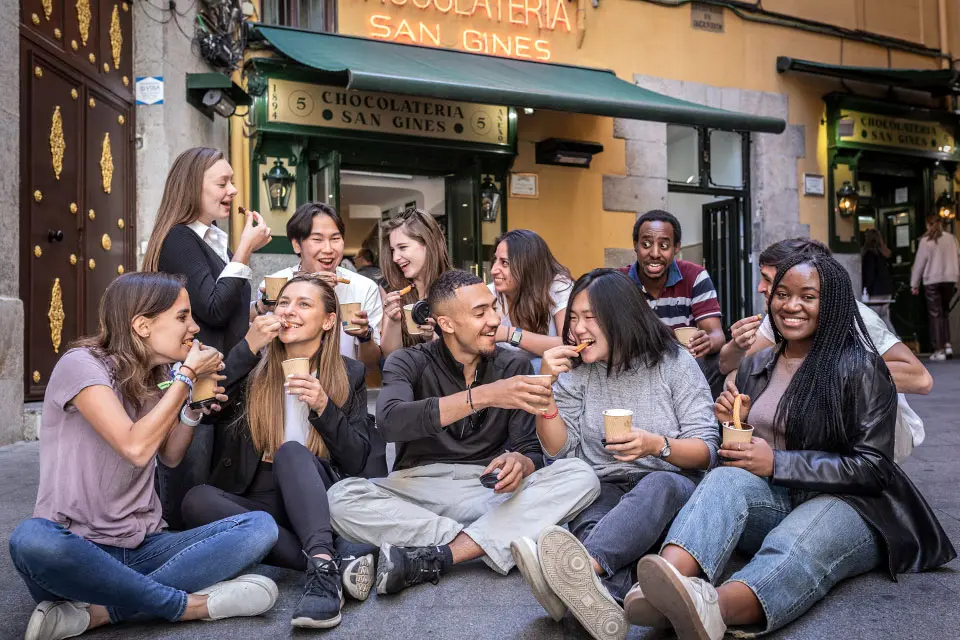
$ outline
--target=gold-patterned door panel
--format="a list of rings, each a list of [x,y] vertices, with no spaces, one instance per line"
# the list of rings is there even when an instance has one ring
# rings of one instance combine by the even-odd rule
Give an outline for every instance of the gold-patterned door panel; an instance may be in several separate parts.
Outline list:
[[[50,42],[62,48],[63,44],[64,0],[21,0],[21,22],[27,28],[43,36]]]
[[[120,96],[132,96],[133,89],[132,46],[132,19],[133,7],[132,3],[118,0],[101,0],[100,5],[99,26],[101,36],[97,67],[101,74],[100,81]]]
[[[63,34],[64,50],[74,65],[84,69],[89,73],[95,73],[99,67],[101,55],[101,32],[100,15],[104,9],[104,2],[100,0],[64,0],[64,23]]]

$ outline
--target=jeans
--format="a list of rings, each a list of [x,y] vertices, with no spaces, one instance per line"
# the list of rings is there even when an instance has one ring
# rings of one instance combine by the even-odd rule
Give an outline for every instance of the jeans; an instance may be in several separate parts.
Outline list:
[[[462,531],[484,550],[483,562],[499,573],[506,575],[514,565],[509,543],[523,536],[534,538],[547,526],[566,522],[594,501],[599,492],[599,482],[593,470],[580,459],[560,459],[523,479],[515,492],[508,494],[496,494],[478,481],[485,467],[476,465],[437,463],[395,471],[385,479],[348,478],[334,485],[328,493],[333,524],[337,533],[349,540],[378,545],[385,542],[402,546],[431,546],[448,544]]]
[[[798,618],[823,597],[839,581],[873,570],[881,561],[881,546],[874,531],[852,507],[836,496],[821,493],[805,501],[794,501],[789,490],[775,485],[742,469],[721,466],[708,473],[670,528],[664,544],[680,546],[694,557],[710,582],[715,582],[722,573],[735,549],[753,556],[749,563],[728,580],[744,583],[756,595],[767,617],[763,633],[769,633]]]
[[[161,501],[164,519],[173,530],[182,530],[188,527],[181,513],[181,506],[188,491],[192,488],[207,483],[211,470],[215,433],[213,425],[201,424],[194,428],[194,436],[181,462],[174,468],[167,467],[158,459],[157,468],[157,491]]]
[[[635,564],[661,539],[671,522],[693,493],[696,484],[684,475],[668,471],[656,471],[643,476],[638,482],[601,480],[599,498],[570,522],[569,529],[584,545],[603,570],[601,578],[609,593],[620,603],[635,582]]]
[[[189,491],[182,506],[183,516],[188,526],[195,527],[220,519],[255,511],[263,511],[271,515],[278,524],[279,532],[277,542],[264,560],[265,564],[303,571],[307,568],[304,551],[311,556],[321,554],[364,555],[373,551],[373,547],[349,548],[342,544],[335,545],[330,520],[327,491],[337,480],[336,475],[327,463],[321,460],[300,443],[287,441],[277,450],[272,463],[261,463],[249,488],[244,495],[235,495],[209,485],[196,486]]]
[[[957,288],[953,282],[926,284],[923,288],[926,301],[930,327],[930,339],[935,351],[943,350],[946,344],[950,343],[949,306]]]
[[[13,533],[9,543],[12,560],[35,601],[80,601],[107,607],[111,623],[144,616],[176,621],[184,614],[187,604],[187,595],[233,577],[265,556],[277,540],[277,525],[267,513],[254,512],[214,522],[206,526],[178,533],[159,532],[147,535],[139,547],[132,549],[95,544],[46,519],[34,518],[22,522]]]

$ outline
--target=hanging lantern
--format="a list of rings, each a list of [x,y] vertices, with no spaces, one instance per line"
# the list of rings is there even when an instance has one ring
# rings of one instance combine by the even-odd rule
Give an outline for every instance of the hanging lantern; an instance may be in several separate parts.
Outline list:
[[[949,221],[956,219],[956,203],[954,198],[948,191],[944,191],[938,198],[936,202],[936,206],[939,216],[942,220]]]
[[[480,213],[482,222],[495,222],[499,211],[501,195],[491,176],[486,176],[483,181],[480,191],[481,201]]]
[[[267,173],[263,175],[263,179],[266,184],[270,202],[270,209],[283,211],[287,209],[292,185],[295,181],[295,177],[285,168],[281,160],[276,160],[273,168]]]
[[[858,192],[853,186],[850,181],[845,181],[843,185],[836,193],[838,210],[841,216],[846,217],[852,217],[856,212],[858,204],[859,196]]]

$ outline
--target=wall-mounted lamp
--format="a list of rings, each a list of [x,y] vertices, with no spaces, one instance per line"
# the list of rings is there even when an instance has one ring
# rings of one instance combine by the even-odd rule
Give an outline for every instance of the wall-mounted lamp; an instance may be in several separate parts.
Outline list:
[[[603,152],[603,145],[598,143],[554,138],[549,138],[536,143],[535,150],[536,163],[542,164],[589,168],[593,155]]]
[[[937,199],[936,204],[937,211],[940,218],[945,221],[955,220],[957,212],[955,199],[953,197],[948,191],[944,191]]]
[[[846,217],[852,217],[856,212],[859,198],[859,194],[850,181],[845,181],[843,185],[836,193],[838,210],[841,216]]]
[[[271,170],[263,175],[263,179],[266,184],[270,202],[270,209],[275,210],[286,211],[291,191],[290,187],[295,183],[295,178],[284,166],[282,161],[278,159]]]
[[[485,176],[480,188],[481,204],[480,211],[482,222],[495,222],[499,211],[501,195],[491,176]]]
[[[215,113],[227,118],[234,115],[237,106],[248,106],[253,103],[251,97],[239,86],[232,82],[231,78],[219,73],[188,73],[186,77],[187,101],[213,120]]]

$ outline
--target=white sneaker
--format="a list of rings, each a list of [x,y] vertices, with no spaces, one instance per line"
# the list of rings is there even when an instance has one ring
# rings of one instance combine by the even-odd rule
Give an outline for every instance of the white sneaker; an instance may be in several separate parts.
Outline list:
[[[665,629],[671,627],[668,619],[647,600],[639,584],[635,584],[624,598],[624,612],[631,625],[660,629]]]
[[[369,597],[374,581],[374,557],[371,553],[360,557],[344,558],[341,570],[343,588],[352,598],[359,601],[364,601]]]
[[[551,589],[545,580],[538,556],[536,543],[528,537],[522,537],[510,544],[511,553],[519,571],[530,588],[534,596],[554,621],[560,622],[566,614],[567,608]]]
[[[570,610],[588,633],[596,640],[624,640],[629,630],[629,624],[623,610],[603,585],[593,568],[592,561],[588,551],[572,533],[560,527],[550,525],[541,532],[537,545],[538,556],[545,580],[551,589]]]
[[[929,361],[946,361],[946,355],[943,350],[937,350],[929,356]]]
[[[228,581],[217,583],[205,589],[197,591],[195,595],[208,595],[207,606],[209,616],[204,620],[217,620],[235,617],[257,616],[269,611],[276,603],[279,593],[277,585],[270,578],[255,574],[247,574]]]
[[[691,578],[683,576],[668,562],[658,555],[648,555],[640,560],[637,567],[638,581],[649,602],[669,619],[679,640],[722,640],[727,627],[722,619],[716,590],[710,583],[698,578]]]
[[[944,352],[947,359],[952,359],[954,354],[953,355],[953,350],[951,344],[948,342],[945,346]]]
[[[80,635],[86,631],[90,622],[90,616],[87,609],[89,605],[84,603],[65,601],[44,601],[37,605],[31,616],[25,633],[24,640],[59,640]]]

